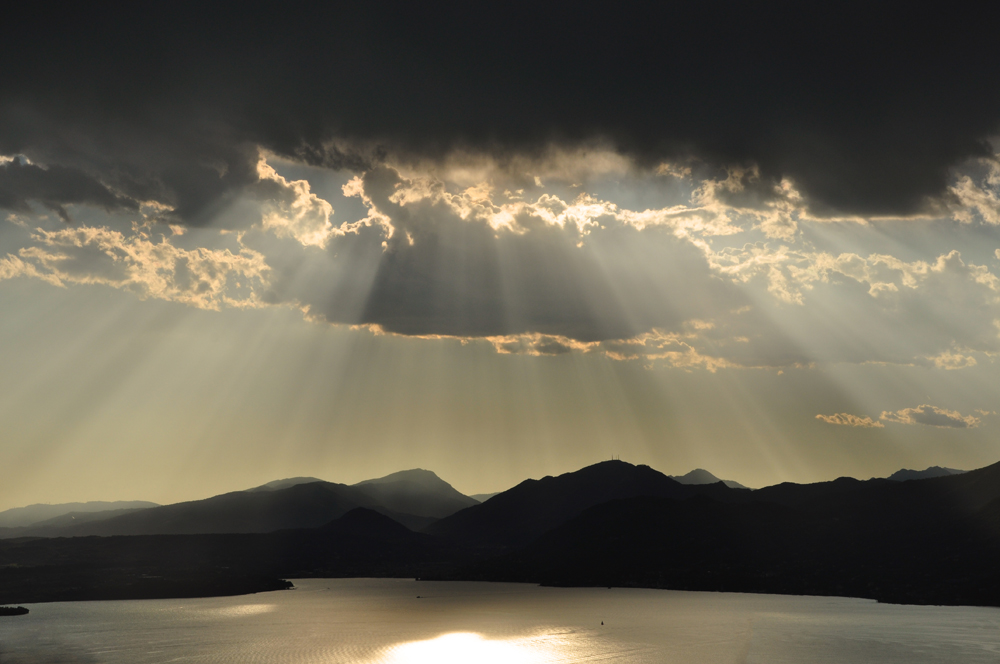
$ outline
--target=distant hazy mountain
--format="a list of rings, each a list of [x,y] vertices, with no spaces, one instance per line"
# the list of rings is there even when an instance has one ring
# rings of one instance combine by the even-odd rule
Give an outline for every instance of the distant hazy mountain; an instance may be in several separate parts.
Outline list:
[[[430,471],[421,469],[412,469],[391,474],[381,478],[366,480],[353,485],[353,488],[363,492],[380,505],[390,510],[426,517],[441,518],[448,516],[462,509],[478,504],[478,501],[457,491],[449,484]]]
[[[589,507],[614,500],[639,496],[651,496],[684,498],[698,493],[718,496],[721,500],[732,491],[723,485],[715,484],[699,486],[685,485],[647,466],[637,466],[621,461],[606,461],[563,475],[535,480],[527,480],[485,502],[463,510],[430,525],[424,532],[482,545],[515,546],[529,542],[546,531],[567,521]]]
[[[502,492],[495,492],[491,493],[472,494],[470,497],[476,500],[481,503],[484,502],[497,495]]]
[[[417,469],[397,473],[351,486],[302,477],[277,480],[249,490],[233,492],[205,499],[155,507],[139,512],[122,513],[100,520],[69,519],[30,531],[15,528],[0,532],[0,537],[7,538],[32,535],[51,537],[59,536],[242,533],[265,533],[282,529],[315,528],[334,520],[357,508],[366,508],[380,513],[413,530],[422,529],[437,519],[478,503],[457,491],[430,471]]]
[[[747,489],[749,488],[737,482],[730,480],[721,480],[708,471],[703,469],[695,469],[684,475],[680,476],[669,476],[681,484],[694,485],[712,484],[722,481],[728,488],[739,489]]]
[[[94,513],[125,509],[135,509],[157,507],[156,503],[145,501],[92,501],[57,504],[36,504],[23,507],[8,509],[0,513],[0,527],[23,527],[32,525],[71,513]]]
[[[897,481],[905,481],[919,479],[924,479],[963,474],[967,471],[936,466],[932,466],[922,471],[903,469],[892,474],[886,479]]]
[[[151,509],[147,507],[148,508],[116,509],[99,512],[73,512],[50,519],[38,522],[33,524],[27,528],[30,531],[39,531],[56,528],[60,528],[109,519],[122,515],[134,513],[146,509]]]
[[[57,537],[66,536],[71,533],[70,529],[86,524],[107,520],[121,515],[133,513],[147,508],[137,508],[133,509],[116,509],[99,512],[73,512],[35,523],[29,526],[9,528],[0,527],[0,539],[5,539],[27,537]]]
[[[255,492],[258,491],[269,491],[288,488],[296,485],[324,481],[317,478],[309,477],[296,477],[272,481],[260,486],[245,490]]]
[[[250,533],[265,532],[286,528],[306,528],[319,526],[332,520],[359,506],[347,486],[323,482],[314,482],[281,489],[253,491],[237,491],[201,500],[185,502],[163,506],[102,521],[67,528],[64,533],[71,536],[102,535],[203,534],[212,533]]]

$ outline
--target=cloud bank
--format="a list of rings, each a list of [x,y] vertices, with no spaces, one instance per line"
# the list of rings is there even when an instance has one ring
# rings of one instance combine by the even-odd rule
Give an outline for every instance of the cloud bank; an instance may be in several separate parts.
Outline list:
[[[386,7],[377,2],[317,9],[315,13],[175,5],[168,11],[64,8],[39,32],[28,8],[7,48],[13,53],[36,53],[0,82],[0,206],[17,213],[30,234],[3,258],[1,276],[40,278],[57,285],[100,284],[202,308],[284,306],[301,309],[310,320],[365,327],[377,333],[486,342],[499,352],[545,356],[595,352],[616,360],[698,369],[807,367],[822,362],[887,363],[972,372],[1000,354],[1000,283],[991,258],[971,247],[876,245],[886,217],[915,225],[937,220],[972,233],[998,227],[1000,161],[989,141],[1000,131],[999,63],[992,55],[992,34],[978,15],[914,15],[904,27],[893,11],[869,10],[862,19],[836,9],[646,8],[617,12],[505,4],[483,22],[484,6]],[[841,247],[828,236],[867,232],[867,241]],[[103,225],[85,215],[89,209],[117,219]],[[322,178],[291,174],[307,164]]]
[[[838,7],[761,8],[681,5],[591,9],[516,3],[403,7],[372,2],[288,11],[177,3],[167,10],[84,6],[53,11],[43,3],[20,9],[10,26],[6,49],[20,58],[0,87],[0,155],[22,154],[51,172],[33,195],[44,204],[86,199],[109,205],[129,201],[157,201],[174,221],[199,227],[235,194],[258,182],[256,148],[330,168],[364,171],[392,156],[397,160],[443,160],[457,149],[483,153],[512,164],[522,155],[539,155],[551,145],[578,146],[600,139],[642,169],[677,161],[709,173],[736,167],[757,170],[765,200],[784,179],[794,183],[811,214],[908,215],[934,210],[957,197],[994,219],[997,201],[964,181],[951,188],[949,169],[971,158],[992,158],[987,141],[1000,127],[1000,101],[994,84],[1000,72],[988,23],[974,9],[909,14],[904,23],[891,8],[867,8],[862,16]],[[21,205],[24,196],[4,199],[3,205]],[[59,180],[57,167],[77,175]]]

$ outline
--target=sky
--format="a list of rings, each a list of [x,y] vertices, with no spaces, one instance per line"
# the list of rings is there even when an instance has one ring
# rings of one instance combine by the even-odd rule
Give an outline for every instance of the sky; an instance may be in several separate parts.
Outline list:
[[[974,468],[1000,461],[1000,69],[989,25],[974,15],[827,8],[579,7],[470,3],[400,6],[372,2],[315,7],[203,7],[24,9],[3,48],[19,62],[0,77],[0,507],[100,499],[187,501],[303,474],[347,484],[414,466],[431,469],[464,493],[491,492],[614,457],[679,475],[697,467],[750,486],[885,476],[901,468]]]

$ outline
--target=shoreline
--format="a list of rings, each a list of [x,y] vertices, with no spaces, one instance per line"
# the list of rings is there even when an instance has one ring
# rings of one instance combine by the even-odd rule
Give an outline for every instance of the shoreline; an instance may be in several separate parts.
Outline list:
[[[617,586],[548,584],[528,581],[420,577],[406,576],[381,576],[361,575],[357,576],[313,576],[290,577],[286,579],[274,579],[271,586],[232,592],[210,593],[194,591],[181,594],[147,593],[131,593],[125,596],[112,592],[99,592],[87,597],[82,596],[31,600],[18,600],[16,604],[44,604],[62,602],[128,601],[133,600],[184,599],[203,599],[244,596],[297,589],[296,581],[345,580],[364,580],[369,579],[440,583],[484,583],[494,585],[520,585],[556,589],[591,589],[664,591],[682,593],[695,593],[753,595],[781,597],[805,597],[856,600],[891,606],[959,607],[1000,610],[1000,606],[989,604],[921,602],[909,602],[850,595],[814,593],[787,593],[747,589],[722,589],[673,588],[637,585]],[[4,615],[2,610],[9,607],[0,606],[0,616]]]

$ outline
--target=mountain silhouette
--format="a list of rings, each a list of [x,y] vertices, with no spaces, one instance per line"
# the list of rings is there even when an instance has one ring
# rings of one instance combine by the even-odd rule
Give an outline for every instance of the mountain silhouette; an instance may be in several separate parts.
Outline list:
[[[539,480],[527,480],[483,503],[465,509],[430,525],[424,532],[477,545],[512,547],[525,544],[590,507],[613,500],[641,496],[652,496],[682,498],[701,493],[715,495],[725,500],[732,491],[720,483],[700,486],[684,485],[645,465],[636,466],[626,462],[614,460],[602,462],[577,471]]]
[[[272,481],[260,486],[245,490],[251,492],[270,491],[288,488],[300,484],[319,482],[323,482],[324,480],[312,477],[296,477]]]
[[[994,561],[1000,558],[1000,463],[970,473],[900,483],[887,480],[856,481],[845,478],[816,485],[781,485],[750,494],[753,499],[729,502],[699,495],[684,500],[644,496],[595,505],[518,550],[466,568],[459,576],[561,585],[662,587],[680,589],[852,596],[907,603],[1000,605],[1000,577]]]
[[[337,519],[319,528],[318,531],[326,535],[362,540],[387,542],[410,541],[419,536],[393,519],[372,510],[364,508],[355,508]]]
[[[32,526],[71,513],[97,513],[127,509],[137,509],[157,507],[157,503],[146,501],[91,501],[89,502],[77,502],[58,504],[35,504],[24,507],[14,508],[0,512],[0,528],[11,528]]]
[[[738,489],[746,489],[749,488],[737,482],[729,480],[721,480],[708,471],[703,469],[695,469],[682,476],[669,476],[673,479],[682,484],[694,485],[711,484],[722,482],[729,488]]]
[[[555,477],[526,481],[479,504],[474,504],[439,520],[394,512],[376,500],[397,500],[420,487],[429,505],[438,499],[455,500],[452,488],[425,470],[406,471],[352,486],[319,481],[222,495],[205,500],[148,509],[72,528],[129,536],[7,539],[0,541],[0,603],[134,597],[176,597],[249,592],[282,587],[282,577],[381,576],[544,583],[548,585],[617,586],[864,597],[900,603],[1000,605],[1000,463],[964,473],[906,481],[843,478],[812,484],[785,483],[752,491],[729,488],[722,483],[683,484],[648,467],[611,460]],[[433,521],[420,532],[404,526],[406,519]],[[152,532],[203,533],[138,535]]]
[[[491,492],[493,493],[488,493],[472,494],[470,497],[481,503],[497,495],[502,492]]]
[[[424,528],[438,518],[478,503],[457,491],[430,471],[416,469],[397,473],[350,486],[306,478],[293,478],[275,481],[249,490],[232,492],[201,500],[183,502],[115,516],[106,519],[47,528],[34,534],[49,536],[131,535],[242,533],[264,533],[282,529],[311,528],[319,527],[359,507],[376,511],[413,530]],[[0,535],[8,537],[32,534],[20,531]]]
[[[433,472],[421,469],[413,469],[394,473],[384,477],[360,482],[353,486],[387,509],[424,517],[443,518],[465,508],[478,504],[475,499],[460,493]]]
[[[890,475],[887,479],[897,481],[906,481],[916,479],[927,479],[937,477],[947,476],[965,473],[966,471],[937,466],[933,466],[921,471],[906,469],[902,469]]]

